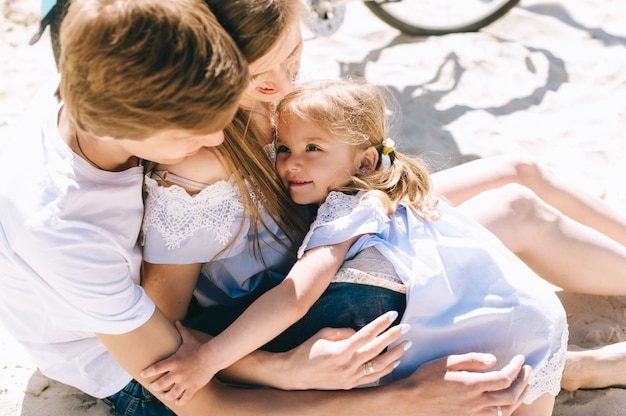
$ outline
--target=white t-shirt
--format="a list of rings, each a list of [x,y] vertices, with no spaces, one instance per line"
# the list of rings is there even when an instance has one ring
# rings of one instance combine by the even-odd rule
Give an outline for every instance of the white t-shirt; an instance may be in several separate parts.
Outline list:
[[[0,319],[12,334],[28,351],[44,374],[96,397],[106,397],[120,390],[131,380],[131,376],[118,364],[96,337],[95,333],[120,334],[133,330],[145,323],[154,311],[154,304],[139,285],[141,254],[137,241],[143,215],[142,186],[143,173],[141,166],[121,172],[109,172],[98,170],[74,153],[60,137],[57,127],[57,118],[61,106],[52,95],[56,84],[51,88],[46,88],[35,101],[20,137],[13,137],[4,149],[0,163]]]

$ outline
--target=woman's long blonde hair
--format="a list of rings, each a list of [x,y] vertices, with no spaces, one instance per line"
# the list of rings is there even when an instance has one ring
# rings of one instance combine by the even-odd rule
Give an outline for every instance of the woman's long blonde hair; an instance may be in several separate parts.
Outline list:
[[[225,138],[223,144],[216,148],[232,171],[237,173],[235,177],[244,205],[244,209],[254,229],[254,235],[258,237],[258,230],[262,228],[269,230],[261,215],[261,210],[265,211],[286,235],[289,241],[289,247],[276,236],[270,233],[276,241],[294,253],[308,228],[309,222],[304,210],[292,202],[277,174],[261,143],[267,135],[258,128],[248,112],[239,109],[234,119],[224,130]],[[220,23],[232,37],[248,62],[251,63],[267,54],[282,37],[293,22],[298,20],[306,8],[302,0],[204,0]],[[256,254],[261,254],[256,237]],[[252,197],[252,193],[258,197],[256,203]]]
[[[271,234],[275,241],[287,248],[295,257],[295,250],[300,244],[309,224],[308,218],[303,208],[292,202],[286,190],[277,176],[273,165],[260,142],[267,136],[253,122],[249,113],[239,108],[234,118],[224,129],[224,142],[219,146],[209,149],[217,153],[234,175],[244,207],[244,213],[249,218],[256,237],[261,229],[265,229]],[[252,62],[268,53],[276,43],[285,33],[294,19],[299,19],[301,13],[305,8],[300,0],[204,0],[218,20],[227,31],[240,49],[248,63]],[[289,239],[287,244],[270,231],[261,214],[263,210],[272,218]],[[260,259],[259,240],[255,238],[255,255]],[[146,173],[155,169],[155,163],[146,163]],[[232,243],[223,248],[217,256],[231,247]]]
[[[357,80],[327,80],[310,82],[298,86],[282,100],[277,107],[275,117],[279,132],[282,118],[287,116],[309,121],[317,125],[332,137],[355,146],[362,150],[373,147],[378,151],[379,159],[375,170],[367,173],[357,173],[338,191],[354,193],[361,190],[376,191],[366,196],[384,195],[384,200],[391,211],[399,201],[406,203],[425,219],[433,219],[437,218],[436,201],[431,195],[431,183],[427,170],[418,159],[400,153],[394,150],[389,153],[389,167],[382,163],[384,149],[388,136],[385,99],[381,90],[376,86]]]
[[[261,133],[251,120],[249,114],[240,108],[233,120],[224,131],[225,140],[217,149],[223,157],[224,161],[232,172],[236,172],[235,177],[244,206],[244,211],[250,219],[256,237],[260,227],[270,231],[261,214],[261,209],[265,211],[286,235],[289,241],[289,245],[285,244],[271,232],[273,238],[291,252],[298,247],[304,234],[308,228],[309,221],[303,208],[294,203],[277,175],[273,164],[262,145],[257,139]],[[255,238],[256,246],[255,254],[260,255],[259,240]]]

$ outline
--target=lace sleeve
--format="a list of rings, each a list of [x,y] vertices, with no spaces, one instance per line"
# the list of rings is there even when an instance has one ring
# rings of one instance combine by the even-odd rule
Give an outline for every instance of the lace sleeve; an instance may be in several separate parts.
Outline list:
[[[146,194],[143,232],[144,258],[148,261],[156,263],[165,262],[175,264],[194,262],[205,262],[213,259],[237,234],[243,218],[243,205],[233,179],[226,181],[221,181],[207,187],[195,195],[189,195],[182,187],[175,185],[167,187],[161,186],[152,178],[146,177]]]

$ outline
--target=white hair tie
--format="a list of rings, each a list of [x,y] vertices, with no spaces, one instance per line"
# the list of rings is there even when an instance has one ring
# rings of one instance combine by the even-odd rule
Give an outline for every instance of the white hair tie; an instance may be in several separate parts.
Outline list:
[[[382,158],[382,163],[385,170],[391,167],[391,161],[390,154],[394,152],[395,152],[395,143],[392,139],[388,138],[386,138],[383,142],[383,146],[381,158]]]

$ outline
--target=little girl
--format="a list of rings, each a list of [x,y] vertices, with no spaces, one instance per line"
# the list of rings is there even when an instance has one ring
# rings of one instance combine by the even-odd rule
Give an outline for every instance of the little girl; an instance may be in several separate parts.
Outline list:
[[[347,260],[334,280],[385,287],[407,298],[402,321],[407,335],[415,346],[407,352],[392,374],[392,378],[404,377],[426,362],[445,355],[474,351],[493,353],[501,364],[522,353],[533,370],[524,405],[516,411],[515,415],[551,415],[563,372],[567,342],[567,328],[564,310],[554,292],[484,228],[446,204],[431,197],[429,175],[416,161],[395,151],[392,141],[386,137],[385,103],[381,92],[372,85],[348,81],[326,81],[302,85],[286,96],[277,107],[276,169],[297,204],[320,204],[317,216],[298,253],[299,260],[282,283],[259,298],[226,330],[208,342],[191,348],[192,359],[164,361],[156,365],[160,372],[170,371],[159,383],[183,384],[187,396],[207,382],[220,370],[262,346],[303,316],[331,282],[334,271],[327,268],[339,257]],[[377,372],[371,361],[362,367],[365,375]]]

